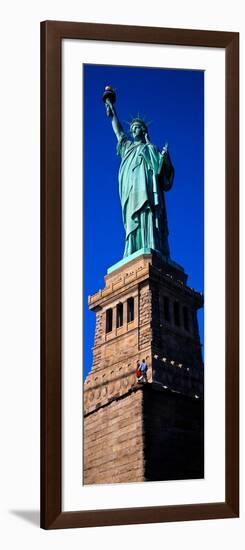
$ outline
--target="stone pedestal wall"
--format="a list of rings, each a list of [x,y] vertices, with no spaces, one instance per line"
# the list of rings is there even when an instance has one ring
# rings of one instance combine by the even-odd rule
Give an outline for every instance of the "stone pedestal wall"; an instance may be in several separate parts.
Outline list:
[[[187,286],[187,276],[177,264],[162,262],[156,256],[147,254],[129,262],[105,277],[105,287],[89,298],[89,308],[96,313],[96,324],[92,368],[85,381],[83,396],[84,420],[84,484],[150,480],[156,479],[187,479],[192,469],[194,477],[202,477],[203,467],[203,367],[196,311],[203,305],[203,296]],[[142,387],[137,384],[136,373],[136,362],[145,358],[148,365],[148,384]],[[129,303],[133,303],[133,319],[129,312]],[[188,466],[192,455],[194,467]],[[180,464],[180,455],[183,455],[183,464]],[[166,299],[169,305],[166,312]]]
[[[111,483],[144,481],[144,457],[143,434],[143,395],[142,388],[137,387],[134,391],[126,392],[121,398],[113,400],[106,405],[91,413],[85,416],[84,421],[84,484],[105,483]]]
[[[204,449],[203,402],[192,397],[184,396],[171,390],[156,391],[150,383],[145,386],[138,386],[127,392],[120,398],[115,399],[84,417],[84,473],[83,480],[84,484],[104,484],[130,482],[204,478]]]

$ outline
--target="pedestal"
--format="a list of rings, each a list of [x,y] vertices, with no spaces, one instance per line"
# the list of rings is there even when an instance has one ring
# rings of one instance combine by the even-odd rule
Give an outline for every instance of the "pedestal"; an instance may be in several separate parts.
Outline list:
[[[96,313],[96,325],[93,355],[93,365],[84,385],[84,483],[106,483],[203,477],[203,366],[197,318],[197,309],[203,306],[203,295],[187,286],[187,276],[182,268],[173,262],[164,260],[153,253],[145,253],[111,269],[105,277],[105,288],[88,298],[89,308]],[[144,359],[148,365],[148,383],[145,387],[138,385],[135,374],[137,360]]]

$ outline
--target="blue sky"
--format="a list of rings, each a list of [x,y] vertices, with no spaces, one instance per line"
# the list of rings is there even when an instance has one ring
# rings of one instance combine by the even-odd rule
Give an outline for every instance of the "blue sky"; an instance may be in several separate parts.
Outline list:
[[[102,96],[105,86],[110,85],[117,90],[116,108],[119,118],[128,133],[128,121],[139,113],[146,121],[151,121],[149,128],[150,141],[161,149],[166,141],[169,145],[170,155],[175,168],[175,178],[173,188],[165,194],[168,218],[170,253],[173,260],[182,265],[189,276],[188,285],[200,291],[204,291],[204,71],[176,70],[117,66],[83,65],[84,82],[84,242],[84,307],[83,316],[84,338],[84,362],[83,371],[85,377],[92,366],[92,351],[95,323],[95,313],[89,311],[87,305],[88,295],[104,287],[104,277],[109,267],[121,259],[123,255],[125,239],[118,188],[118,171],[120,159],[116,154],[116,138],[112,129],[110,119],[106,116]],[[199,314],[199,327],[202,344],[204,340],[204,314],[202,310]]]

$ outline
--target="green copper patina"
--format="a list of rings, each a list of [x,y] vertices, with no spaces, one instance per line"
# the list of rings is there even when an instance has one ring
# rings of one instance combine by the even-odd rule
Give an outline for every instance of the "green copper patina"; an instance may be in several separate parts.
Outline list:
[[[116,98],[115,91],[110,87],[106,87],[103,97],[105,103],[107,115],[111,118],[112,126],[118,140],[117,153],[122,157],[119,172],[119,191],[122,209],[122,214],[126,235],[124,258],[141,249],[149,249],[157,251],[167,259],[170,255],[168,240],[168,228],[164,192],[170,190],[173,183],[174,171],[168,150],[167,143],[160,152],[157,147],[150,142],[146,123],[139,117],[132,119],[130,126],[130,132],[134,141],[129,139],[122,127],[113,104]]]

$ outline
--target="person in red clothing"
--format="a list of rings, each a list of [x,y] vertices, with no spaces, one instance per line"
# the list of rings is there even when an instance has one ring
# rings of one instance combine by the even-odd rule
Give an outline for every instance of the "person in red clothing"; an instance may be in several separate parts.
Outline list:
[[[139,360],[137,361],[136,374],[137,382],[139,382],[141,377],[142,377],[142,374],[140,368],[140,364],[141,364]]]
[[[147,383],[147,371],[148,367],[146,362],[144,358],[142,361],[143,362],[137,361],[136,375],[138,384],[139,383]]]

